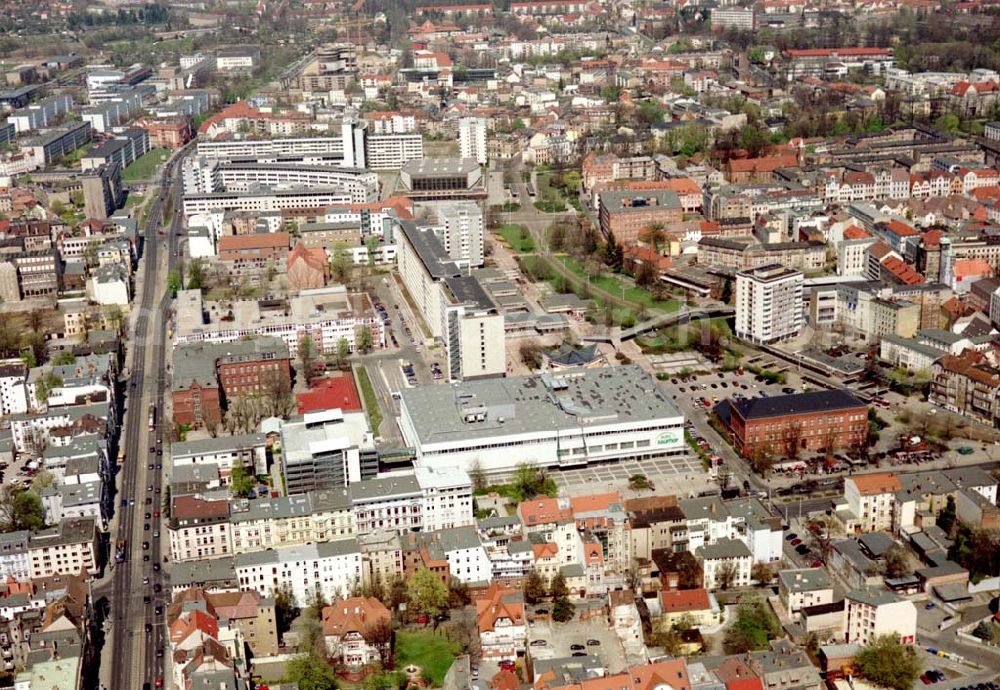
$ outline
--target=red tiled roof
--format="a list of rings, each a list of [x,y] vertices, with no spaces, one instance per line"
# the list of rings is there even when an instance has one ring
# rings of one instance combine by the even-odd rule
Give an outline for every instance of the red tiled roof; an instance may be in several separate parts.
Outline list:
[[[336,602],[322,609],[322,622],[323,634],[327,636],[342,637],[349,633],[360,633],[364,638],[369,629],[376,625],[390,622],[391,615],[388,609],[378,599],[371,597],[354,597]]]
[[[291,236],[286,232],[276,232],[274,233],[257,233],[245,235],[224,235],[219,238],[219,252],[246,249],[275,248],[288,248]]]
[[[688,590],[664,590],[659,593],[661,606],[664,613],[679,613],[705,610],[711,607],[706,589],[690,589]]]
[[[855,225],[851,225],[844,230],[843,235],[845,240],[852,240],[867,239],[871,237],[865,230]]]
[[[900,281],[904,284],[909,285],[919,284],[924,282],[924,277],[911,266],[907,264],[899,258],[893,256],[882,261],[882,265]]]

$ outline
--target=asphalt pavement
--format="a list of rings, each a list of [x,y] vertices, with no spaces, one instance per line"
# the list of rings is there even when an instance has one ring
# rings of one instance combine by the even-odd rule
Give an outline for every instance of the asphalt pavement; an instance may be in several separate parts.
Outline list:
[[[179,179],[181,152],[165,166],[160,185],[160,194],[151,209],[144,227],[143,272],[142,294],[129,342],[130,377],[126,383],[128,410],[121,433],[126,456],[117,495],[111,556],[114,560],[116,543],[124,546],[125,560],[112,566],[111,635],[102,651],[102,678],[109,678],[111,690],[134,690],[154,686],[157,679],[165,677],[164,662],[166,655],[157,658],[157,649],[165,648],[167,641],[163,612],[166,608],[169,588],[161,568],[166,556],[164,518],[154,519],[155,511],[162,511],[165,482],[156,464],[162,465],[164,453],[169,453],[167,427],[162,421],[167,356],[165,315],[171,298],[165,291],[165,275],[174,263],[176,240],[182,221]],[[159,232],[166,201],[172,193],[174,211],[170,229],[161,236]],[[156,423],[149,425],[150,404],[155,405]],[[161,585],[161,593],[153,592],[156,584]],[[158,529],[160,538],[151,536]]]

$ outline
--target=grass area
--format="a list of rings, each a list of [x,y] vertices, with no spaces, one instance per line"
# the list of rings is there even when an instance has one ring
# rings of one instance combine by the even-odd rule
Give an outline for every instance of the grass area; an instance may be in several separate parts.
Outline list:
[[[516,224],[508,224],[500,227],[497,231],[516,253],[531,253],[535,251],[534,241],[530,233],[524,226]]]
[[[680,307],[680,302],[676,300],[655,300],[650,292],[638,286],[628,286],[612,274],[603,274],[599,276],[591,275],[589,280],[590,284],[617,296],[622,296],[624,287],[624,299],[630,302],[637,303],[648,309],[655,309],[670,312],[675,311]],[[573,257],[563,256],[556,259],[575,275],[585,280],[589,277],[582,263]]]
[[[144,197],[141,195],[133,193],[129,193],[125,205],[125,209],[130,210],[143,203]]]
[[[373,433],[377,436],[383,416],[372,384],[366,370],[363,366],[356,369],[356,376],[358,385],[364,399],[365,407]]]
[[[398,631],[396,635],[395,659],[397,668],[406,668],[410,663],[422,667],[424,676],[430,680],[431,687],[441,687],[446,674],[460,650],[459,645],[438,634],[428,631],[410,632]]]
[[[131,182],[151,180],[158,168],[169,154],[168,150],[164,148],[154,148],[126,167],[122,174],[122,178],[124,182]]]

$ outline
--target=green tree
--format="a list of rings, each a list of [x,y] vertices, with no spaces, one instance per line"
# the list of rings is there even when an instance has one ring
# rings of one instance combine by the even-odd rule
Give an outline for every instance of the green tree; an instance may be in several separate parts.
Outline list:
[[[291,624],[299,614],[299,609],[296,603],[294,594],[289,583],[285,582],[274,593],[276,625],[279,637],[291,629]]]
[[[205,286],[205,282],[204,265],[200,259],[193,259],[188,266],[188,272],[187,289],[202,290]]]
[[[342,284],[346,284],[350,282],[353,272],[353,263],[346,245],[337,244],[333,248],[330,266],[332,278],[338,283]]]
[[[555,497],[558,492],[558,488],[553,479],[545,474],[544,470],[535,466],[526,463],[522,463],[517,467],[512,484],[515,496],[518,501],[528,500],[537,496],[544,496]]]
[[[312,337],[309,335],[304,335],[299,342],[299,358],[301,366],[301,372],[304,379],[307,384],[311,383],[315,373],[315,368],[317,353]]]
[[[575,605],[566,597],[562,597],[555,600],[552,609],[552,618],[557,622],[566,622],[572,619],[575,614]]]
[[[560,571],[551,579],[549,590],[553,599],[558,599],[567,597],[569,592],[567,584],[564,576]]]
[[[309,653],[292,659],[288,664],[286,674],[289,681],[296,684],[299,690],[336,690],[337,686],[336,678],[333,668],[312,649]]]
[[[526,602],[530,604],[536,604],[543,600],[547,595],[545,584],[540,574],[533,569],[528,575],[524,583],[524,597]]]
[[[28,529],[34,532],[44,527],[44,509],[38,495],[32,491],[27,491],[16,485],[7,484],[0,491],[0,531],[9,532]]]
[[[946,534],[950,535],[954,527],[956,519],[956,509],[955,500],[952,495],[948,495],[945,507],[939,513],[937,517],[936,523]]]
[[[435,616],[447,605],[449,597],[448,589],[437,575],[425,567],[420,567],[409,579],[406,586],[407,592],[407,598],[410,604],[420,611]]]
[[[44,489],[49,487],[54,484],[55,479],[51,472],[45,469],[41,469],[32,479],[30,488],[32,492],[39,493]]]
[[[740,129],[739,136],[739,144],[740,148],[747,150],[750,156],[756,158],[763,154],[769,146],[770,142],[766,132],[752,125],[745,125]]]
[[[54,357],[52,361],[53,364],[58,366],[71,365],[76,363],[76,357],[70,350],[63,350]]]
[[[182,287],[182,282],[180,274],[177,269],[171,269],[167,277],[167,288],[171,295],[175,296]]]
[[[878,686],[892,690],[908,690],[914,686],[921,669],[920,661],[913,646],[900,644],[897,635],[887,634],[879,637],[860,651],[855,657],[856,668],[860,675]]]
[[[942,114],[937,120],[934,121],[934,126],[949,133],[954,133],[958,131],[960,125],[960,121],[957,115],[950,113]]]
[[[780,628],[776,619],[769,609],[767,603],[761,596],[744,597],[740,604],[736,620],[726,632],[723,643],[726,654],[739,654],[749,651],[766,649],[769,640],[774,638],[779,632]]]
[[[357,346],[359,351],[364,354],[370,353],[373,348],[373,336],[371,328],[366,325],[360,328],[357,337]]]
[[[605,247],[605,253],[604,260],[607,265],[617,272],[621,271],[624,260],[623,250],[616,239],[612,231],[608,235]]]
[[[335,364],[337,368],[342,370],[347,368],[348,359],[350,354],[350,345],[348,340],[344,336],[338,340],[335,356]]]
[[[252,473],[249,472],[242,460],[239,460],[233,465],[230,476],[230,485],[233,495],[241,497],[247,497],[251,496],[256,483]]]

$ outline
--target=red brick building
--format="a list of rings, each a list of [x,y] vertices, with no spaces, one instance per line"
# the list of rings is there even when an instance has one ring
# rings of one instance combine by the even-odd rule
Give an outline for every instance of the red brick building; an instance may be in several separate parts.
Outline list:
[[[218,247],[219,259],[230,264],[233,270],[252,269],[265,269],[269,262],[282,265],[287,260],[289,252],[290,235],[286,232],[276,232],[274,233],[261,233],[242,235],[223,236],[219,238]]]
[[[275,391],[284,391],[291,392],[291,363],[287,347],[280,339],[260,338],[245,342],[258,345],[252,349],[239,348],[235,351],[229,349],[216,360],[218,380],[225,400],[230,400],[241,395],[250,397],[271,394]]]
[[[174,349],[172,395],[174,419],[176,423],[198,427],[220,423],[227,402],[239,396],[269,395],[276,390],[291,392],[291,364],[288,348],[281,339],[270,337],[259,337],[252,339],[220,344],[204,343],[180,345]]]
[[[677,193],[671,190],[634,191],[627,190],[618,191],[609,190],[599,194],[600,211],[599,216],[601,230],[606,238],[612,232],[619,244],[636,244],[641,240],[643,231],[651,225],[657,223],[668,229],[673,224],[682,222],[684,217],[683,209]]]
[[[822,391],[763,398],[748,398],[736,401],[727,400],[720,407],[720,416],[729,429],[734,444],[745,458],[761,452],[784,456],[796,454],[801,451],[818,452],[857,447],[865,442],[868,425],[868,407],[849,392],[841,390]]]
[[[143,120],[138,123],[148,133],[150,148],[158,147],[175,149],[181,147],[192,139],[192,129],[190,120],[184,116],[162,120]]]

